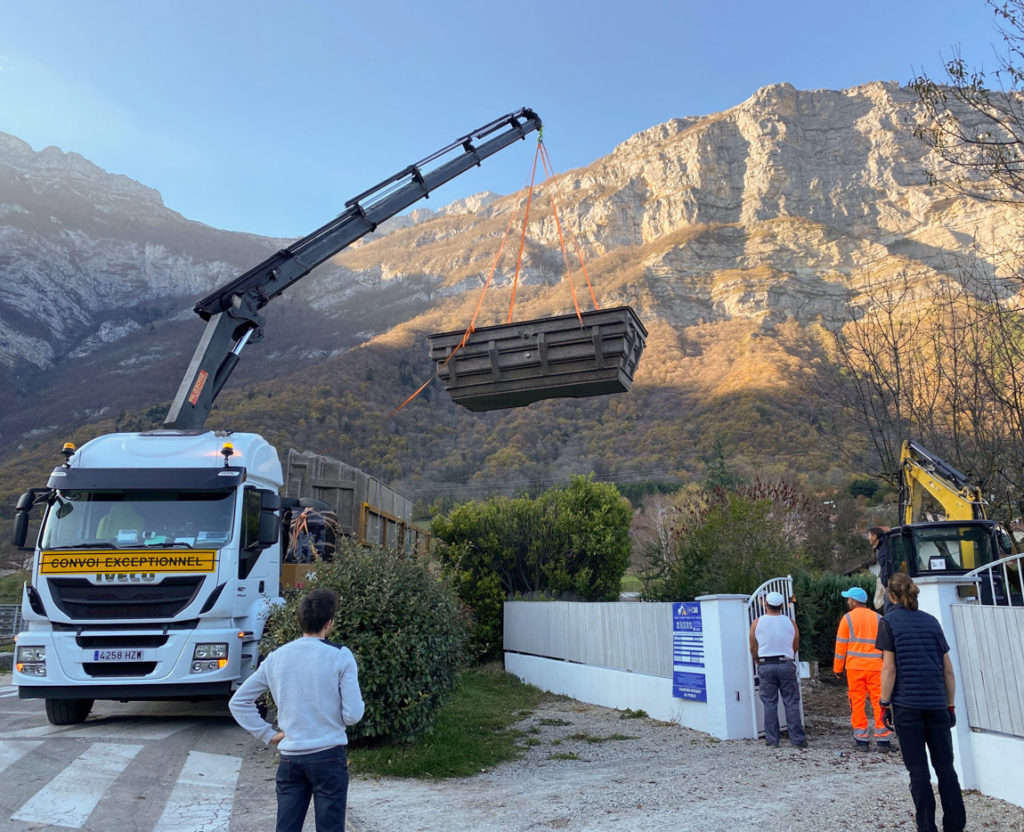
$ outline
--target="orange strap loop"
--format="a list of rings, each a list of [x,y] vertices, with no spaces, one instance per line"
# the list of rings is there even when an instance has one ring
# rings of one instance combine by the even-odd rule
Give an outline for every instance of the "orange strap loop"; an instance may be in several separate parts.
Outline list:
[[[583,325],[582,316],[573,280],[561,224],[555,199],[555,186],[554,179],[547,160],[545,150],[542,156],[542,161],[547,182],[550,179],[552,183],[550,194],[552,210],[555,221],[566,271],[566,278],[568,282],[576,314],[581,326]]]
[[[539,140],[533,161],[524,217],[522,225],[521,236],[515,271],[513,280],[509,310],[507,322],[511,323],[516,294],[518,279],[521,268],[521,263],[525,242],[527,226],[532,198],[538,157],[540,156],[543,145]]]
[[[555,201],[555,194],[558,190],[557,181],[554,176],[554,170],[546,146],[542,146],[542,161],[546,177],[552,181],[552,207],[559,233],[564,258],[566,262],[567,276],[569,272],[568,261]],[[590,294],[594,309],[600,309],[582,254],[578,239],[573,232],[572,238],[577,256]],[[576,301],[575,290],[570,275],[569,280],[575,305]],[[576,308],[577,316],[580,317],[580,311],[577,303]]]
[[[389,414],[388,418],[394,416],[420,394],[433,380],[439,374],[440,370],[448,364],[459,350],[467,343],[470,336],[475,329],[475,322],[482,308],[483,299],[496,271],[506,241],[511,230],[515,215],[510,218],[500,241],[499,246],[490,271],[480,294],[477,305],[470,323],[457,346],[452,351],[445,360],[425,382],[412,394]]]
[[[558,189],[549,155],[543,141],[539,139],[531,169],[530,181],[521,229],[520,241],[513,281],[507,322],[511,323],[525,242],[538,158],[541,159],[546,181],[550,178],[552,185],[551,198],[553,215],[555,220],[575,311],[582,326],[582,315],[571,273],[562,227],[558,213],[555,195]],[[420,394],[465,345],[475,329],[475,323],[481,311],[484,297],[494,276],[514,220],[514,214],[505,229],[490,271],[483,287],[470,323],[459,342],[447,357],[421,386],[389,414],[388,418],[394,416]],[[574,233],[571,238],[595,309],[600,309],[593,287],[586,269],[578,239]]]

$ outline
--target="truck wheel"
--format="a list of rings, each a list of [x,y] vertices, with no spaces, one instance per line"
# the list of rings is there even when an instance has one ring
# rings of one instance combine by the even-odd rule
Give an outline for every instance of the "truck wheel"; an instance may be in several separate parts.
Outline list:
[[[94,703],[94,699],[45,699],[46,716],[52,725],[67,725],[78,724],[84,721],[89,714]]]

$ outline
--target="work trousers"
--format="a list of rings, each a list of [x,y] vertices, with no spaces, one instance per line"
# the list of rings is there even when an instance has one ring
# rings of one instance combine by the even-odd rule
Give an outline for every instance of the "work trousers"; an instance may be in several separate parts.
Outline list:
[[[848,696],[851,708],[851,722],[855,739],[860,742],[868,742],[871,734],[865,708],[866,701],[870,702],[874,727],[874,737],[877,742],[891,742],[891,731],[882,724],[879,703],[881,692],[881,667],[876,670],[847,669]]]
[[[764,708],[764,724],[766,743],[770,745],[778,745],[780,740],[780,726],[778,714],[778,700],[781,693],[786,719],[788,733],[791,744],[798,745],[804,742],[805,736],[800,707],[800,691],[795,662],[791,660],[778,662],[758,664],[758,674],[760,681],[759,692]]]
[[[903,759],[910,776],[910,790],[914,804],[918,832],[937,832],[935,817],[936,804],[932,787],[928,759],[929,755],[938,781],[938,790],[943,812],[943,832],[963,832],[966,822],[966,815],[959,782],[953,763],[954,758],[948,709],[923,709],[904,707],[894,703],[893,712],[895,726]]]
[[[277,808],[277,821],[276,832],[301,832],[311,797],[314,801],[314,810],[317,832],[344,832],[349,779],[346,746],[340,745],[322,751],[303,755],[282,755],[276,776]]]

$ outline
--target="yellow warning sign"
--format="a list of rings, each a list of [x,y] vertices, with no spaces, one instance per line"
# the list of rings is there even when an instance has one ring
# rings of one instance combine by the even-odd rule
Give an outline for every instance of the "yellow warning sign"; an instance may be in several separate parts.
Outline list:
[[[145,572],[160,573],[183,572],[213,572],[216,567],[216,550],[119,550],[99,549],[101,550],[43,551],[40,557],[40,574],[62,574],[102,572],[115,574]]]

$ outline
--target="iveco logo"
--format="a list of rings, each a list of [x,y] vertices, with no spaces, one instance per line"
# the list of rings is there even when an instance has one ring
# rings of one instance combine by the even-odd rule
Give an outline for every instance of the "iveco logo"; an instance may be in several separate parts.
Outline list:
[[[121,574],[113,573],[103,573],[96,575],[96,580],[101,583],[106,582],[110,583],[119,582],[153,582],[156,578],[156,573],[125,573]]]

